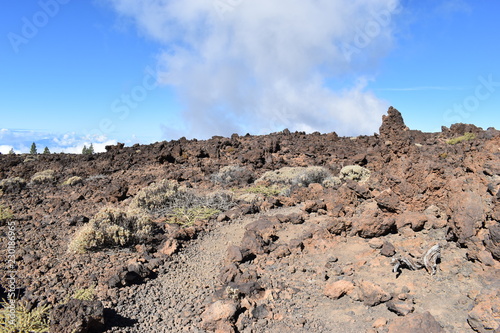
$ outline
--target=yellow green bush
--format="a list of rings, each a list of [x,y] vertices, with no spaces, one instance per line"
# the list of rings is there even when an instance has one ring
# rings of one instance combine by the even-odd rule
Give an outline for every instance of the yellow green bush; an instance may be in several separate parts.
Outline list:
[[[78,176],[74,176],[67,179],[67,180],[62,183],[62,185],[67,186],[73,186],[79,184],[81,184],[83,181],[84,180],[80,177]]]
[[[221,211],[217,209],[206,207],[199,206],[190,208],[184,207],[174,208],[168,216],[166,222],[178,224],[185,227],[190,226],[195,222],[200,220],[204,220],[208,219],[216,214],[220,213]]]
[[[0,333],[40,333],[49,332],[49,324],[50,306],[48,305],[37,307],[29,311],[27,306],[24,302],[16,301],[15,307],[15,311],[11,314],[9,307],[10,304],[4,300],[1,304],[2,308],[0,310]],[[14,319],[10,316],[15,313]]]
[[[13,214],[10,208],[6,207],[1,204],[0,205],[0,222],[2,222],[11,219],[13,216]]]
[[[92,286],[88,288],[82,288],[75,291],[72,295],[65,298],[60,304],[65,304],[69,302],[72,299],[82,300],[87,301],[91,301],[95,300],[96,296],[95,288],[96,287]]]
[[[467,132],[462,136],[455,138],[450,139],[446,141],[447,144],[454,145],[460,143],[464,141],[468,141],[472,140],[476,138],[476,135],[473,133]]]

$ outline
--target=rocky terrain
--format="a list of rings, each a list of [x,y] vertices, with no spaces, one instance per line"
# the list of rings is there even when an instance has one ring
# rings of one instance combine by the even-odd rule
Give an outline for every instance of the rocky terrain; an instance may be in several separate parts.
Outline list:
[[[16,295],[15,303],[34,313],[42,308],[53,332],[299,332],[500,332],[500,131],[459,123],[434,134],[407,129],[400,112],[391,107],[383,118],[379,133],[372,136],[340,137],[334,132],[325,134],[284,131],[263,136],[237,135],[200,140],[180,140],[128,147],[121,145],[107,147],[107,153],[88,155],[0,155],[0,232],[2,236],[1,298]],[[192,209],[203,207],[208,214],[191,216]],[[193,201],[216,197],[195,206]],[[15,234],[15,245],[8,242]],[[9,328],[5,319],[0,325]]]

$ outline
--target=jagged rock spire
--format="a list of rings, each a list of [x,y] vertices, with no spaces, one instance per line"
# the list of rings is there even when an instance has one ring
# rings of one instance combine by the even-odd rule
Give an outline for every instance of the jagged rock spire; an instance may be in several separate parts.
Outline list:
[[[380,136],[385,137],[390,137],[399,135],[403,132],[408,130],[405,124],[402,116],[400,112],[396,109],[391,106],[388,110],[387,115],[382,115],[382,124],[379,130]]]

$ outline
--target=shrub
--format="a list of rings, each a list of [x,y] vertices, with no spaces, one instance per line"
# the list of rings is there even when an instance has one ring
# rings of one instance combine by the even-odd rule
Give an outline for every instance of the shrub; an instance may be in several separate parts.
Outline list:
[[[82,300],[87,301],[91,301],[95,300],[96,297],[95,288],[96,287],[92,286],[88,288],[82,288],[75,291],[72,295],[65,298],[60,304],[65,304],[69,302],[72,299]]]
[[[167,217],[167,223],[177,223],[184,226],[190,225],[197,220],[207,219],[217,213],[228,210],[234,206],[234,202],[231,195],[225,192],[218,192],[201,195],[185,188],[181,188],[176,182],[168,180],[164,180],[158,183],[154,183],[139,192],[132,201],[131,206],[136,209],[141,209],[156,217]]]
[[[275,184],[292,185],[307,186],[312,183],[322,183],[324,179],[328,177],[330,174],[326,168],[318,166],[313,166],[309,167],[285,167],[278,170],[273,171],[269,171],[263,174],[255,183],[266,183]]]
[[[462,136],[455,138],[450,139],[446,141],[447,144],[454,145],[460,143],[464,141],[468,141],[472,140],[476,138],[476,135],[473,133],[467,132]]]
[[[338,177],[331,176],[324,179],[322,183],[323,187],[328,188],[334,187],[340,185],[342,182],[340,178]]]
[[[62,183],[62,185],[69,186],[73,186],[79,184],[80,184],[84,181],[83,180],[81,177],[77,176],[74,176],[67,179],[67,180]]]
[[[49,322],[50,306],[48,305],[36,307],[30,311],[27,305],[22,302],[16,302],[15,311],[15,320],[12,324],[10,314],[9,303],[4,300],[1,305],[4,307],[0,309],[0,332],[37,333],[49,332]]]
[[[153,225],[148,215],[139,210],[132,210],[124,211],[107,207],[100,210],[91,220],[78,231],[69,245],[69,250],[72,252],[83,253],[92,250],[97,250],[109,247],[125,247],[140,243],[152,235],[153,229]]]
[[[54,179],[55,171],[53,170],[48,169],[34,174],[31,179],[31,182],[37,184],[52,182]]]
[[[220,171],[210,176],[211,181],[216,184],[221,184],[225,185],[236,182],[243,178],[248,178],[248,171],[246,168],[236,165],[228,165],[220,169]]]
[[[351,166],[346,166],[341,169],[339,176],[340,179],[350,179],[359,182],[365,182],[369,179],[371,172],[367,169],[358,165],[349,165]]]
[[[105,175],[99,174],[97,175],[89,176],[87,179],[87,181],[91,181],[103,179],[105,179],[108,177]]]
[[[166,207],[170,206],[172,201],[174,200],[173,196],[179,191],[179,187],[177,183],[173,181],[169,180],[163,180],[157,183],[153,183],[147,187],[138,192],[136,196],[132,199],[131,207],[145,209],[150,212],[160,211]]]
[[[0,222],[2,222],[10,219],[13,217],[13,213],[12,212],[9,208],[5,207],[1,204],[0,205]]]
[[[16,189],[21,189],[25,187],[26,186],[26,182],[23,178],[17,177],[13,177],[11,178],[3,179],[0,183],[0,188],[5,189],[3,190]]]

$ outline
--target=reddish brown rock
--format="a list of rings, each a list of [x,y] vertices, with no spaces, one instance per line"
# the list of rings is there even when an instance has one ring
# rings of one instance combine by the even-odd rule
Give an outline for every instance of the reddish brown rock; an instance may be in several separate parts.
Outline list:
[[[375,306],[382,303],[389,301],[391,298],[390,294],[386,292],[379,286],[371,282],[367,281],[362,281],[356,285],[360,286],[359,287],[360,293],[360,300],[368,306]]]
[[[350,281],[346,280],[337,280],[339,281],[335,281],[329,282],[327,283],[324,289],[324,294],[330,298],[334,299],[338,299],[345,295],[350,293],[354,288],[354,284]]]
[[[445,331],[432,315],[428,311],[423,313],[416,313],[410,314],[406,316],[395,319],[388,325],[388,333],[444,333]]]

